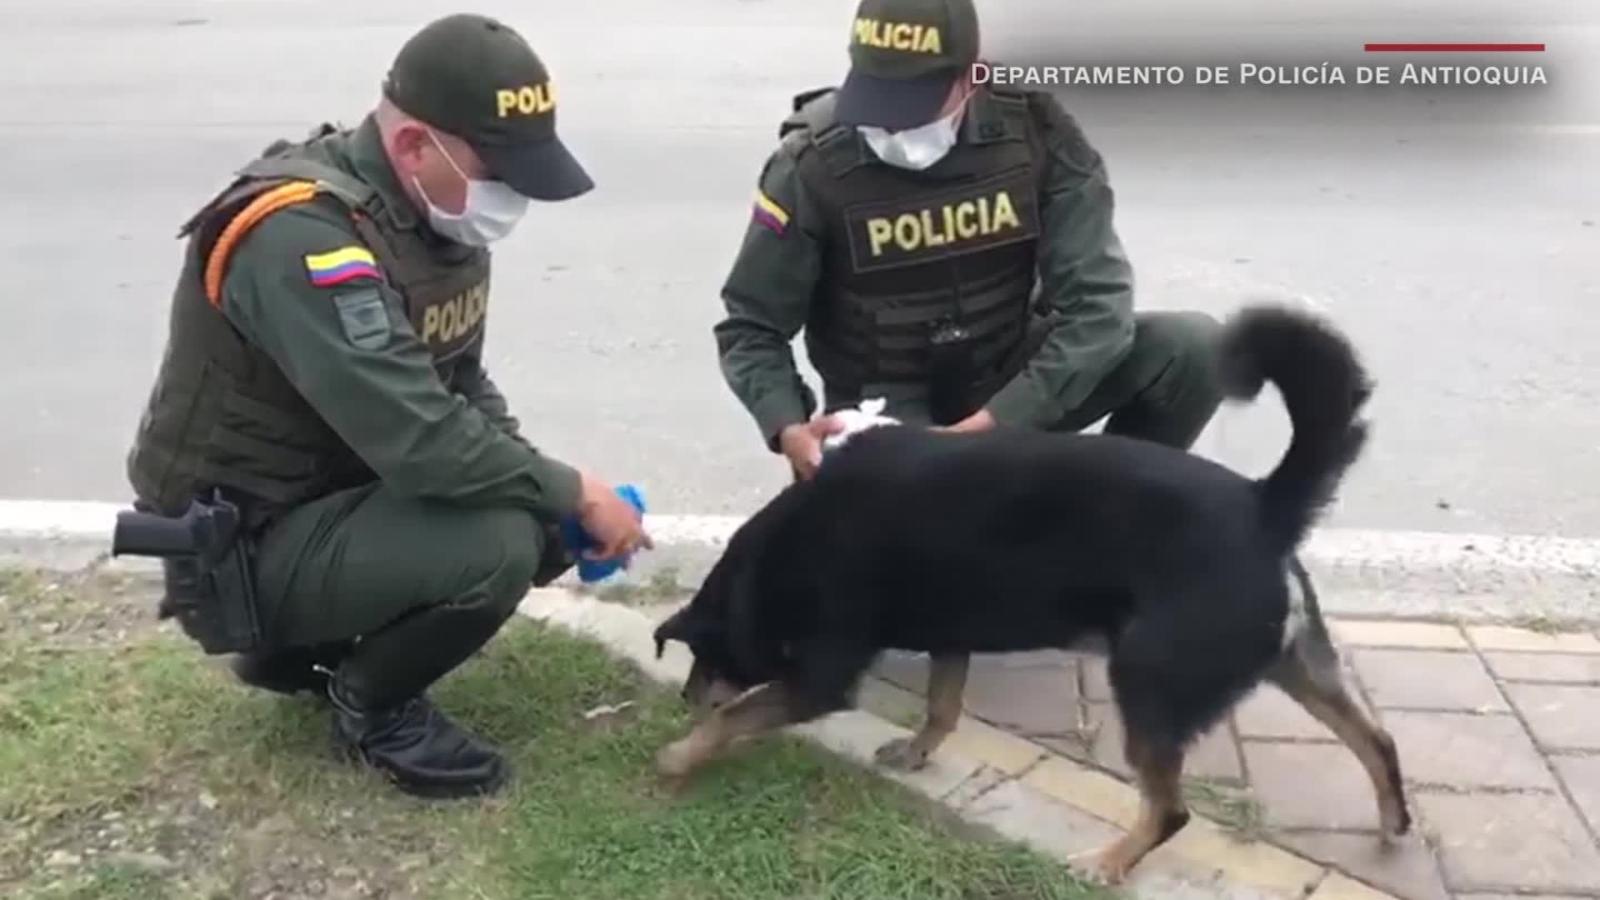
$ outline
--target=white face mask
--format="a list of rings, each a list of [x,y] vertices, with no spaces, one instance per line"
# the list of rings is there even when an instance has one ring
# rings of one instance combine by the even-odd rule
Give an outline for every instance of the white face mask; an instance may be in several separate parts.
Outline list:
[[[446,238],[471,246],[484,246],[509,234],[527,210],[528,199],[500,181],[488,181],[469,178],[458,166],[430,129],[429,136],[467,186],[463,211],[453,214],[440,209],[428,196],[414,175],[412,181],[427,204],[430,224],[435,231]]]
[[[957,142],[957,125],[965,106],[964,102],[949,114],[928,124],[896,132],[890,132],[875,126],[858,126],[859,131],[877,156],[887,164],[906,169],[919,171],[929,168],[947,155]]]

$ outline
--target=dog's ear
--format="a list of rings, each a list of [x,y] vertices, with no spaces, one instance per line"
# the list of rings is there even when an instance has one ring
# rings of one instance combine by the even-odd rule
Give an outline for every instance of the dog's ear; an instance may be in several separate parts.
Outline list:
[[[665,643],[669,640],[678,640],[685,643],[689,643],[688,639],[693,630],[691,625],[692,605],[686,605],[656,627],[653,635],[656,647],[656,658],[660,659],[664,652]]]

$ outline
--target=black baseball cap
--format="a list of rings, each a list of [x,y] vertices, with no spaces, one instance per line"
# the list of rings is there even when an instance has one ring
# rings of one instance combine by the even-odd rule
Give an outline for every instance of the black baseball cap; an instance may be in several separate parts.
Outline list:
[[[928,123],[937,116],[957,78],[977,60],[979,37],[978,17],[971,0],[861,0],[852,26],[849,50],[852,66],[836,97],[836,116],[842,124],[874,126],[894,131]]]
[[[384,96],[410,116],[466,141],[494,175],[522,195],[539,200],[563,200],[588,192],[594,182],[555,134],[555,93],[547,69],[528,44],[514,29],[493,18],[472,14],[454,14],[432,22],[406,42],[395,59],[383,87]]]

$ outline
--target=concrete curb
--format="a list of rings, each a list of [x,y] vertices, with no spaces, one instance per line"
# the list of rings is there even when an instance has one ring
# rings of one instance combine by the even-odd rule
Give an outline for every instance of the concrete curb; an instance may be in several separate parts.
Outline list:
[[[1350,616],[1511,621],[1535,618],[1575,622],[1594,621],[1600,614],[1600,540],[1535,536],[1353,530],[1325,528],[1314,531],[1300,555],[1315,577],[1325,614]],[[626,578],[626,583],[649,583],[660,578],[689,588],[698,584],[742,521],[739,517],[665,516],[647,520],[658,550],[641,557]]]
[[[967,717],[925,770],[913,774],[873,767],[872,752],[883,742],[910,732],[868,713],[853,709],[790,731],[948,808],[963,819],[1031,847],[1070,866],[1079,866],[1075,857],[1103,846],[1133,824],[1139,803],[1134,788],[1099,771],[1050,754],[1034,744]],[[1165,900],[1223,896],[1245,900],[1273,898],[1324,900],[1382,900],[1393,897],[1273,844],[1237,842],[1219,825],[1196,814],[1182,833],[1147,857],[1121,891],[1127,896]],[[559,588],[531,592],[520,610],[530,618],[600,642],[613,653],[636,664],[648,677],[675,687],[686,677],[690,661],[687,651],[674,643],[658,661],[651,633],[658,619],[638,609],[580,596]],[[700,777],[715,777],[714,767]]]
[[[1317,579],[1325,613],[1371,617],[1430,618],[1501,621],[1535,618],[1575,622],[1594,621],[1600,614],[1600,540],[1559,537],[1320,529],[1309,539],[1301,555]],[[0,562],[19,561],[56,568],[79,568],[107,555],[119,505],[108,503],[0,500]],[[735,516],[657,515],[646,518],[658,549],[639,558],[630,572],[616,580],[624,589],[648,584],[681,592],[697,585],[743,520]],[[560,584],[576,584],[570,576]]]

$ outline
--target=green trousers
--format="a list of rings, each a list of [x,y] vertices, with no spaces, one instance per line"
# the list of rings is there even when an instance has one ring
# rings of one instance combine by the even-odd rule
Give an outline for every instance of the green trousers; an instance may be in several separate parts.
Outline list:
[[[340,685],[366,706],[383,707],[415,695],[461,663],[497,633],[540,574],[550,538],[529,512],[513,508],[468,508],[402,498],[378,483],[326,496],[289,512],[267,528],[260,538],[257,557],[257,591],[269,653],[297,648],[350,644],[340,666]]]
[[[1190,449],[1220,406],[1223,398],[1214,373],[1214,349],[1221,325],[1204,313],[1160,311],[1137,315],[1133,348],[1123,360],[1090,394],[1086,400],[1049,430],[1078,432],[1108,416],[1104,433],[1136,437],[1183,449]]]

